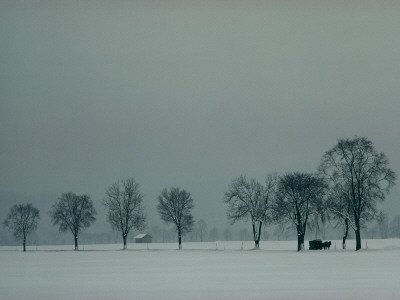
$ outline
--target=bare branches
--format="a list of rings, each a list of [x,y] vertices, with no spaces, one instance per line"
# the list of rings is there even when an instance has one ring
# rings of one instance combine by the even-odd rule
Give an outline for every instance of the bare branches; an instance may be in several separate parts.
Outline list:
[[[270,209],[274,196],[277,180],[277,175],[269,175],[266,180],[266,186],[262,185],[254,179],[247,180],[246,176],[243,175],[233,180],[229,188],[228,192],[226,192],[224,201],[228,206],[227,216],[232,224],[242,219],[251,219],[252,223],[259,221],[264,222],[270,220]]]
[[[23,241],[23,251],[27,250],[26,249],[25,244],[27,236],[33,232],[37,227],[39,219],[39,210],[33,206],[29,203],[25,204],[21,204],[12,206],[8,215],[3,224],[7,228],[11,231],[16,239]]]
[[[193,200],[191,197],[190,193],[183,189],[181,190],[177,187],[171,187],[169,190],[165,189],[163,190],[158,198],[159,204],[158,202],[157,209],[159,214],[162,220],[166,223],[173,223],[176,227],[178,233],[179,245],[179,249],[181,249],[181,236],[191,231],[194,223],[193,217],[191,213],[191,209],[193,208]]]
[[[51,217],[53,225],[59,225],[59,231],[64,232],[68,230],[74,235],[75,243],[75,250],[78,250],[78,236],[81,230],[90,226],[95,220],[96,211],[93,205],[93,201],[91,200],[89,195],[77,195],[71,192],[68,193],[64,193],[52,207],[52,209],[48,212]]]
[[[298,251],[302,249],[304,242],[304,237],[309,219],[310,215],[320,215],[322,210],[323,197],[324,197],[326,186],[323,180],[312,174],[304,173],[289,173],[280,178],[278,186],[278,192],[276,201],[274,207],[274,214],[277,221],[282,223],[291,222],[296,226],[298,237]]]
[[[241,175],[241,176],[233,180],[229,187],[229,190],[225,194],[224,202],[228,205],[227,216],[231,223],[232,224],[243,219],[247,221],[250,217],[252,223],[253,233],[256,248],[259,248],[259,241],[261,234],[261,230],[262,224],[270,221],[272,215],[271,208],[275,195],[277,183],[277,175],[268,175],[264,186],[254,179],[247,180],[246,176]]]
[[[142,230],[146,225],[146,218],[143,205],[142,206],[143,197],[139,190],[139,185],[132,176],[128,178],[114,183],[106,189],[106,196],[102,204],[108,209],[108,220],[113,228],[121,232],[125,250],[127,247],[127,237],[131,229]]]
[[[355,229],[357,242],[356,250],[361,249],[361,243],[360,230],[362,223],[373,219],[377,214],[376,203],[383,202],[391,187],[395,185],[396,174],[388,166],[389,162],[385,155],[376,151],[372,142],[366,138],[357,136],[352,139],[341,139],[333,148],[329,150],[323,155],[319,169],[320,174],[330,186],[330,190],[328,198],[327,207],[328,211],[338,219],[346,219],[351,225]]]

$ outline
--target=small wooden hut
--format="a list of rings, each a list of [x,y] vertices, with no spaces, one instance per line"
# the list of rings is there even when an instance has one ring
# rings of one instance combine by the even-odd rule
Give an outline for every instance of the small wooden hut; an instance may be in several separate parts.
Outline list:
[[[135,237],[135,243],[152,243],[152,238],[149,234],[145,233],[144,234],[140,234],[136,236]]]

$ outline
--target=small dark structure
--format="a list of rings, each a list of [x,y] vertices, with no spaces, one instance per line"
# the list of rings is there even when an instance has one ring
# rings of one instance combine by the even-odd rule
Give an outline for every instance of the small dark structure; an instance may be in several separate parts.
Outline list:
[[[328,249],[329,250],[331,245],[331,241],[327,242],[322,242],[322,240],[318,239],[310,241],[309,242],[309,249],[312,250],[320,250],[324,249],[324,250]]]
[[[312,250],[322,250],[323,246],[323,244],[322,240],[318,239],[310,241],[309,242],[309,249]]]
[[[145,233],[146,234],[140,234],[136,236],[135,237],[135,243],[152,243],[152,238],[149,234]]]

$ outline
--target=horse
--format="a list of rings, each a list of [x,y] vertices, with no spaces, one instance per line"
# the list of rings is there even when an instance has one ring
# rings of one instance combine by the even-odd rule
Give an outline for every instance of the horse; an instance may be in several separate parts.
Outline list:
[[[324,250],[328,249],[329,250],[331,245],[331,241],[327,242],[323,242],[322,244],[322,247]]]

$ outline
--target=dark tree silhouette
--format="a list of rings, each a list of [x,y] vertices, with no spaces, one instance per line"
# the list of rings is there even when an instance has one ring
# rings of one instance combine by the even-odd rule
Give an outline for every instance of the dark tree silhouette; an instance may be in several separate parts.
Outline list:
[[[306,233],[307,226],[310,220],[310,216],[321,215],[324,192],[326,186],[323,180],[312,174],[295,172],[297,173],[289,173],[280,178],[278,185],[278,192],[276,201],[274,207],[274,211],[275,219],[280,223],[291,222],[295,227],[297,231],[298,241],[297,251],[304,249],[304,237]]]
[[[232,224],[240,220],[251,220],[255,248],[258,249],[261,235],[262,225],[270,221],[271,220],[272,204],[275,197],[277,180],[277,175],[269,175],[266,180],[266,186],[264,186],[255,180],[256,179],[247,180],[246,176],[242,175],[232,181],[228,192],[226,192],[224,201],[228,206],[227,216],[231,223]]]
[[[70,230],[74,237],[75,246],[75,250],[78,250],[78,235],[84,228],[88,228],[95,220],[96,211],[93,205],[93,201],[91,200],[89,195],[77,195],[71,192],[67,193],[64,193],[52,207],[49,213],[51,217],[53,225],[59,225],[59,232],[64,232]]]
[[[319,172],[330,186],[330,190],[339,195],[339,197],[329,197],[330,201],[339,201],[345,203],[343,210],[330,210],[335,214],[346,220],[355,231],[356,239],[356,250],[361,249],[361,226],[366,222],[373,220],[377,214],[376,203],[383,202],[391,187],[395,184],[396,174],[388,167],[389,163],[387,157],[382,153],[378,153],[374,148],[374,144],[366,138],[357,136],[352,139],[340,139],[337,144],[323,155],[319,168]]]
[[[353,222],[351,216],[351,212],[349,202],[347,197],[348,191],[346,193],[342,186],[338,185],[333,185],[328,191],[326,200],[325,205],[325,210],[327,215],[330,220],[336,221],[336,226],[340,226],[343,230],[342,239],[342,249],[346,249],[346,242],[349,232],[350,225],[354,228]]]
[[[106,190],[106,196],[103,203],[108,210],[108,220],[111,224],[113,228],[121,232],[123,240],[123,249],[127,249],[127,237],[131,229],[141,230],[145,227],[146,219],[142,202],[143,197],[139,190],[139,185],[133,177],[114,183]]]
[[[193,207],[193,200],[191,197],[190,193],[183,189],[181,190],[177,187],[173,187],[168,190],[164,189],[158,198],[159,204],[158,202],[157,209],[159,214],[162,220],[167,224],[172,223],[176,226],[176,230],[178,234],[179,249],[182,249],[182,238],[186,233],[191,232],[194,222],[191,210]]]
[[[29,203],[25,204],[17,204],[11,207],[8,215],[4,222],[4,226],[9,229],[17,240],[23,240],[23,251],[26,251],[26,240],[27,236],[33,232],[37,228],[38,222],[40,218],[39,214],[39,210],[33,206]]]

